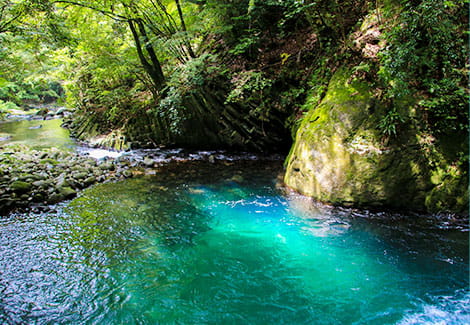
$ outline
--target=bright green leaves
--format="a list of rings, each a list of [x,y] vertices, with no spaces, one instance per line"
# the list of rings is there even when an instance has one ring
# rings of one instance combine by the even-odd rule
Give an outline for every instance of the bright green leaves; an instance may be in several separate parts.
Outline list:
[[[394,24],[385,36],[388,44],[386,50],[381,53],[380,61],[381,65],[379,75],[386,86],[386,95],[392,102],[411,96],[424,98],[419,103],[423,117],[434,132],[452,132],[458,130],[465,130],[468,126],[468,111],[466,105],[468,98],[468,76],[465,70],[468,51],[468,43],[464,32],[468,26],[468,18],[466,12],[468,1],[461,1],[422,0],[417,3],[405,2],[398,18],[393,20]],[[388,124],[394,120],[392,115],[383,119]],[[394,130],[388,128],[383,128],[389,133]]]
[[[54,13],[48,1],[31,0],[17,1],[10,1],[0,0],[0,76],[4,79],[0,83],[0,99],[14,103],[19,106],[40,102],[46,102],[58,100],[63,96],[63,90],[60,84],[60,77],[57,72],[61,70],[62,64],[56,53],[60,51],[60,47],[67,42],[68,36],[64,28],[64,21]]]
[[[22,105],[25,102],[36,102],[53,101],[60,98],[63,91],[55,72],[60,65],[60,62],[54,60],[55,50],[44,44],[38,48],[32,47],[30,41],[21,36],[4,35],[3,42],[5,46],[0,51],[3,57],[0,61],[0,71],[1,75],[0,88],[0,99],[13,102],[18,105]]]
[[[386,115],[382,117],[378,125],[379,129],[382,133],[383,134],[387,136],[396,136],[397,134],[397,128],[398,128],[400,124],[404,122],[404,119],[396,109],[396,108],[393,109],[389,111],[388,111]]]
[[[183,102],[184,98],[193,93],[201,92],[201,89],[223,73],[221,67],[217,62],[217,57],[210,54],[204,54],[196,58],[190,60],[179,66],[173,73],[167,84],[167,89],[166,96],[159,103],[154,112],[158,116],[172,122],[169,125],[170,129],[173,134],[180,134],[182,124],[191,113],[185,107]]]
[[[263,92],[267,89],[272,85],[274,81],[265,77],[261,71],[243,71],[233,76],[232,81],[232,89],[228,96],[227,95],[226,103],[244,102],[254,100],[261,101],[264,99]]]
[[[29,5],[29,1],[18,1],[4,0],[0,0],[0,34],[2,33],[11,32],[17,29],[18,23],[23,17],[27,13]]]

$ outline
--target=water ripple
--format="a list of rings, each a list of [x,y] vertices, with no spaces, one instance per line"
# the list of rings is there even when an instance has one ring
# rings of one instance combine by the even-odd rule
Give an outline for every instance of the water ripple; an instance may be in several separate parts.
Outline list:
[[[468,232],[444,223],[430,222],[430,215],[420,219],[415,216],[389,215],[321,206],[301,196],[286,194],[275,188],[276,174],[266,170],[262,173],[250,164],[244,171],[238,166],[226,166],[219,171],[207,163],[171,166],[161,175],[96,186],[87,190],[78,198],[57,208],[55,213],[17,215],[0,221],[0,323],[12,324],[23,323],[43,324],[64,323],[117,324],[122,323],[161,324],[215,324],[230,323],[257,324],[370,324],[467,323],[469,319],[468,272]]]

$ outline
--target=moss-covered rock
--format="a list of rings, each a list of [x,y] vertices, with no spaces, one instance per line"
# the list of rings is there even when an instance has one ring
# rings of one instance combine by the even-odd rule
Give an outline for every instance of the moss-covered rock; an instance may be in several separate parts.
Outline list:
[[[14,181],[11,185],[10,183],[10,187],[13,192],[22,193],[28,192],[32,187],[32,184],[28,182],[22,181]]]
[[[77,193],[73,188],[66,186],[59,188],[59,194],[65,198],[69,198],[74,197]]]
[[[110,161],[102,163],[103,168],[98,168],[95,159],[85,156],[79,156],[71,152],[61,152],[54,148],[37,151],[22,145],[0,146],[0,216],[6,215],[13,210],[21,210],[34,207],[38,208],[47,204],[54,204],[66,199],[74,197],[79,190],[99,182],[109,181],[133,176],[132,172],[124,173],[126,167],[118,162]]]
[[[295,142],[287,161],[287,169],[284,181],[289,187],[321,201],[342,205],[366,207],[379,206],[422,211],[443,211],[466,212],[468,207],[468,164],[461,164],[461,157],[469,157],[465,138],[452,140],[458,144],[452,148],[420,130],[418,120],[414,118],[412,103],[403,103],[395,108],[404,118],[397,138],[385,140],[378,127],[381,118],[386,112],[386,107],[373,96],[373,89],[366,81],[352,80],[350,70],[344,68],[338,70],[331,79],[326,95],[319,105],[310,107],[297,132]]]

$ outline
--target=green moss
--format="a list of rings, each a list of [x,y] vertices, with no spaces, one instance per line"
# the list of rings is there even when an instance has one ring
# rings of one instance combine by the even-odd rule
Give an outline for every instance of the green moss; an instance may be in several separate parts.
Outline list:
[[[28,192],[32,187],[32,184],[27,182],[21,181],[14,181],[10,186],[11,190],[15,192],[22,193]]]
[[[64,186],[59,189],[60,196],[61,195],[65,198],[70,198],[75,196],[77,192],[75,190],[68,186]]]
[[[49,158],[44,159],[40,160],[41,165],[42,164],[46,164],[57,165],[60,163],[57,160]]]
[[[350,81],[348,69],[343,68],[337,71],[330,82],[327,93],[320,104],[310,108],[299,128],[294,145],[288,158],[285,179],[286,184],[302,193],[320,200],[336,204],[360,206],[384,206],[414,210],[443,211],[463,211],[468,202],[466,198],[468,183],[462,169],[465,164],[449,160],[452,155],[441,151],[439,146],[434,144],[426,145],[426,137],[418,133],[419,126],[414,118],[405,118],[399,138],[392,138],[385,147],[382,136],[377,127],[378,123],[387,110],[385,105],[374,99],[371,86],[362,81]],[[396,108],[405,116],[412,116],[411,99],[398,103],[403,106]]]

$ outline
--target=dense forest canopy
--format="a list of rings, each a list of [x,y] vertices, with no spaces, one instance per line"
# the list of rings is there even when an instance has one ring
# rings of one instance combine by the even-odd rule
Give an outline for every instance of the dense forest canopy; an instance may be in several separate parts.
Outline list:
[[[176,147],[204,149],[228,149],[285,154],[285,183],[293,189],[322,201],[342,205],[395,207],[431,211],[466,211],[468,207],[468,105],[468,0],[353,0],[341,1],[311,0],[105,0],[0,0],[0,115],[36,109],[45,116],[50,103],[66,106],[72,113],[63,121],[73,137],[95,146],[117,149]]]
[[[225,145],[261,149],[289,146],[290,140],[288,135],[302,117],[307,93],[315,92],[318,101],[322,98],[333,71],[340,65],[350,65],[355,72],[352,77],[374,81],[377,100],[387,102],[390,108],[377,126],[386,137],[397,137],[406,118],[397,103],[413,101],[424,126],[434,133],[466,132],[468,125],[467,9],[468,1],[461,0],[383,1],[244,0],[240,1],[126,0],[92,1],[0,0],[0,108],[4,110],[37,102],[59,101],[77,109],[76,115],[81,124],[90,119],[99,125],[98,134],[120,129],[132,139],[144,134],[139,140],[153,144],[192,143],[183,136],[190,125],[201,128],[199,143],[205,138],[209,146]],[[138,126],[139,132],[130,127],[143,120],[145,125]]]

